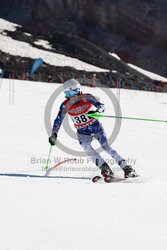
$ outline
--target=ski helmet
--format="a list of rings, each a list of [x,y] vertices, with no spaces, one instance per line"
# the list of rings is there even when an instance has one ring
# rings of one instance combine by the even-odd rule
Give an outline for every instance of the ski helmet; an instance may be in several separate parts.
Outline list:
[[[71,79],[67,81],[64,83],[64,93],[67,98],[71,98],[70,97],[78,95],[80,92],[80,84],[77,80],[73,79]]]

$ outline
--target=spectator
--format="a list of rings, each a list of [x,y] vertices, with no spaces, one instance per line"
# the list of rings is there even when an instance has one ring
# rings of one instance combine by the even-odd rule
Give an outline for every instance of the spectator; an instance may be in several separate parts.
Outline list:
[[[90,87],[96,87],[96,80],[97,82],[96,74],[93,74],[92,81],[92,86]]]
[[[53,81],[52,82],[52,77],[53,76],[49,75],[48,76],[47,82],[52,83]]]

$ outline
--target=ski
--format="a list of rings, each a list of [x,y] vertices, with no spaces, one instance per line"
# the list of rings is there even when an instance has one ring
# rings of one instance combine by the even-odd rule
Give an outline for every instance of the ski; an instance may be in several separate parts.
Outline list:
[[[97,176],[99,175],[95,176],[92,178],[92,182],[94,183],[98,183],[99,181],[99,183],[103,181],[107,183],[123,182],[128,182],[126,183],[134,182],[138,181],[137,182],[140,180],[140,182],[144,182],[138,178],[139,176],[140,178],[139,174],[137,177],[132,178],[129,177],[129,178],[120,177],[110,176],[105,177],[101,176]]]
[[[100,180],[102,180],[102,177],[100,176],[95,176],[92,178],[92,182],[95,183],[99,181]]]

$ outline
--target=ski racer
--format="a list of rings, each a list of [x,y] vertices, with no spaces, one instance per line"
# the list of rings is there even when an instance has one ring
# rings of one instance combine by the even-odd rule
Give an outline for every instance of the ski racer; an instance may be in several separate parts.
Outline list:
[[[80,89],[80,83],[74,79],[70,79],[64,83],[64,93],[66,98],[64,102],[60,106],[58,114],[55,120],[53,125],[52,134],[49,138],[49,142],[52,146],[56,144],[57,135],[63,120],[66,114],[67,114],[71,117],[75,127],[77,130],[77,134],[78,140],[80,144],[86,153],[90,156],[93,161],[101,170],[101,174],[105,177],[109,176],[113,176],[113,172],[109,166],[100,155],[92,146],[91,143],[93,138],[97,139],[104,151],[106,151],[110,156],[114,158],[116,162],[121,168],[124,172],[124,178],[132,177],[136,177],[137,175],[135,171],[131,166],[127,164],[126,160],[115,151],[109,144],[105,133],[102,124],[97,119],[87,116],[90,114],[97,112],[101,113],[105,111],[105,106],[100,102],[91,94],[87,93],[88,94],[83,94]],[[93,106],[97,109],[94,111],[92,110]]]

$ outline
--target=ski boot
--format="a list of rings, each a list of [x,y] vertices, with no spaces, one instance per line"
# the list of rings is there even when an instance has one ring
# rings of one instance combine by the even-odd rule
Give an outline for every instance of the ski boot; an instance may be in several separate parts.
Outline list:
[[[108,164],[107,164],[105,161],[101,167],[101,174],[103,175],[105,183],[106,182],[111,182],[112,179],[114,175]]]
[[[124,178],[130,178],[128,177],[133,178],[138,176],[134,169],[129,165],[128,165],[123,168],[124,174]]]

